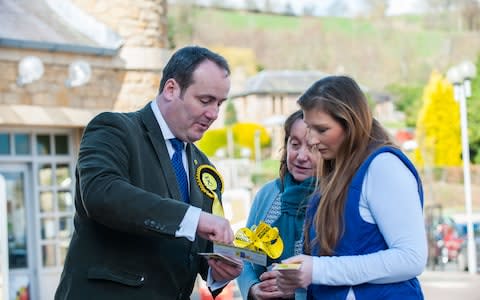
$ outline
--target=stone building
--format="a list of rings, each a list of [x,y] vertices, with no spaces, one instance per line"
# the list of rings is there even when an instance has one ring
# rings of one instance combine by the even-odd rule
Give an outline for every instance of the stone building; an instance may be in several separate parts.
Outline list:
[[[231,98],[233,101],[237,115],[237,119],[242,122],[252,122],[261,124],[265,126],[269,132],[272,139],[272,147],[270,152],[273,158],[278,160],[283,137],[283,126],[285,119],[299,107],[296,100],[311,84],[328,75],[320,71],[312,70],[264,70],[246,80],[243,90],[237,93],[232,94]]]
[[[94,115],[101,111],[129,111],[142,107],[157,94],[161,71],[170,54],[167,50],[167,0],[0,0],[0,291],[0,299],[26,299],[51,300],[58,282],[73,226],[73,182],[76,157],[83,128]]]

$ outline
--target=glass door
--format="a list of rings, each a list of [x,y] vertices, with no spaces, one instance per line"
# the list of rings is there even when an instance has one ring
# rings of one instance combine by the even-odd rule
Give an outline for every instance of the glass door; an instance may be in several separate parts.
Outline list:
[[[36,219],[32,218],[33,206],[33,201],[29,201],[29,193],[32,189],[29,183],[27,165],[15,165],[13,166],[0,166],[0,174],[3,176],[5,184],[6,213],[8,264],[8,290],[8,300],[28,300],[35,299],[34,295],[35,289],[35,265],[33,252],[32,237],[31,222]]]
[[[8,299],[8,277],[9,273],[8,268],[8,250],[7,233],[6,200],[6,196],[5,181],[4,177],[0,173],[0,300]]]

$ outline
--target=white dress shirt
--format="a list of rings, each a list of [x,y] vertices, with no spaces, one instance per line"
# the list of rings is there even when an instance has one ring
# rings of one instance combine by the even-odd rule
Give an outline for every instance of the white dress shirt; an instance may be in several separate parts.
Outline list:
[[[191,241],[194,241],[199,219],[200,217],[201,209],[197,207],[190,205],[178,229],[175,234],[176,237],[184,237]],[[151,107],[162,132],[169,155],[171,160],[174,153],[174,149],[170,141],[170,139],[176,138],[175,137],[168,126],[157,105],[156,100],[151,101]],[[186,152],[182,150],[182,157],[183,165],[185,169],[186,173],[189,174]],[[190,187],[189,176],[187,175],[187,180]]]

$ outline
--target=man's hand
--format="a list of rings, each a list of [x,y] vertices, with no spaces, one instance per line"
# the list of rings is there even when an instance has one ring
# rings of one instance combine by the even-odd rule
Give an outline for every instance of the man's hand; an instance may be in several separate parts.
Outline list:
[[[227,281],[233,280],[240,275],[243,269],[243,262],[240,260],[235,258],[231,258],[238,262],[238,265],[235,265],[228,263],[222,261],[217,259],[208,259],[208,263],[211,269],[211,273],[212,279],[218,282]]]
[[[250,287],[249,294],[252,298],[257,300],[285,298],[291,297],[294,295],[287,295],[280,291],[277,285],[276,278],[278,275],[279,271],[268,271],[261,274],[260,278],[261,282],[255,284]]]
[[[294,293],[296,288],[307,288],[311,284],[312,280],[312,264],[313,260],[312,256],[304,255],[298,255],[282,261],[282,263],[301,263],[300,269],[296,270],[286,270],[278,271],[277,280],[278,288],[286,294],[290,294]]]
[[[208,240],[215,242],[226,244],[232,244],[234,236],[230,223],[227,219],[208,213],[201,211],[200,216],[197,228],[197,234],[201,237]]]

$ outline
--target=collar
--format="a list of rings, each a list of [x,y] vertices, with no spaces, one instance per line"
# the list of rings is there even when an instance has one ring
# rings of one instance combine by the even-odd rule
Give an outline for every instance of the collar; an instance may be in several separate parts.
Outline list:
[[[156,99],[152,100],[150,105],[158,124],[160,127],[162,133],[165,140],[167,140],[175,138],[174,134],[172,132],[166,122],[157,104]]]

